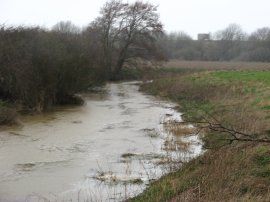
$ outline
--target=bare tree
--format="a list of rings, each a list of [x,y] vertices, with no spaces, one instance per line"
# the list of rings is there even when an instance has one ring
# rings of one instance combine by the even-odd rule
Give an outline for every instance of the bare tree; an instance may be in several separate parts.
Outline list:
[[[100,12],[101,16],[90,25],[96,29],[100,30],[101,36],[100,38],[102,42],[105,68],[109,70],[112,74],[114,76],[118,75],[127,59],[134,57],[141,57],[140,51],[141,52],[148,50],[152,51],[155,44],[157,35],[162,32],[162,25],[159,20],[159,16],[157,12],[157,7],[149,3],[145,3],[138,1],[132,4],[124,3],[122,1],[112,0],[103,7]]]
[[[100,35],[99,41],[100,40],[103,51],[103,65],[108,74],[110,75],[112,70],[112,61],[114,45],[122,29],[123,25],[123,18],[127,4],[125,4],[118,0],[112,0],[112,1],[105,3],[105,4],[101,9],[100,14],[101,16],[99,17],[93,22],[91,24],[87,29]]]
[[[52,27],[52,30],[57,32],[64,33],[72,33],[74,34],[79,33],[81,32],[80,28],[75,25],[70,21],[61,21],[59,22]]]
[[[246,40],[247,36],[247,35],[242,29],[240,25],[234,24],[230,24],[223,30],[219,31],[216,33],[214,38],[217,40],[218,46],[217,44],[218,49],[217,51],[220,59],[223,60],[230,60],[234,58],[235,58],[235,56],[240,54],[241,50],[241,46],[242,42]]]
[[[167,57],[172,58],[177,58],[186,59],[185,56],[186,56],[185,52],[190,46],[191,48],[192,41],[192,37],[185,32],[183,31],[179,31],[181,32],[175,32],[163,34],[165,35],[159,39],[159,43],[160,43],[164,53],[165,53]]]
[[[256,41],[268,41],[266,40],[270,41],[270,28],[268,27],[265,27],[258,29],[250,35],[249,40]]]
[[[240,25],[236,24],[229,24],[224,30],[218,31],[215,35],[216,40],[231,41],[238,41],[245,40],[247,35],[246,34],[242,29]]]

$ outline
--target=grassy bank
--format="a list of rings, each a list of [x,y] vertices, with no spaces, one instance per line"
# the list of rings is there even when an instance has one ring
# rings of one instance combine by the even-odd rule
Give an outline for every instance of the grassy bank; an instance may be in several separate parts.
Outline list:
[[[184,113],[185,120],[195,123],[203,132],[204,147],[208,149],[206,153],[200,157],[184,165],[177,171],[168,175],[153,183],[150,186],[144,193],[130,201],[270,201],[270,143],[264,143],[259,140],[270,140],[270,134],[269,114],[270,106],[270,71],[264,70],[250,70],[192,71],[184,74],[180,67],[179,73],[175,72],[169,76],[165,74],[159,77],[155,77],[153,83],[144,84],[141,89],[145,92],[177,102]],[[232,134],[227,131],[234,131],[239,132]]]

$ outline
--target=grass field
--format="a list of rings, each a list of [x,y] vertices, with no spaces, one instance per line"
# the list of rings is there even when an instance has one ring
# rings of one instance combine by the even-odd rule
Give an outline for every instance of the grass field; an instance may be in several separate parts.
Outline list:
[[[257,70],[251,70],[247,71],[220,71],[211,73],[211,75],[214,79],[215,77],[221,80],[230,81],[247,81],[262,82],[270,86],[270,70],[261,71]]]
[[[254,62],[236,62],[230,61],[232,62],[206,61],[187,61],[175,60],[171,60],[171,61],[164,63],[162,66],[166,68],[180,68],[184,69],[189,68],[187,69],[206,70],[221,70],[219,69],[228,70],[234,70],[232,69],[239,70],[249,70],[247,69],[253,70],[255,69],[260,70],[269,69],[270,71],[270,63]]]
[[[141,90],[153,95],[159,96],[165,99],[170,99],[178,103],[186,121],[195,121],[197,126],[201,127],[200,122],[208,121],[211,124],[220,124],[226,128],[240,133],[235,135],[241,140],[235,140],[232,135],[223,130],[216,130],[207,129],[203,130],[202,138],[204,142],[204,147],[208,149],[206,153],[199,157],[184,165],[177,171],[168,175],[153,183],[150,186],[144,193],[129,201],[250,201],[270,201],[270,125],[269,121],[270,117],[270,75],[269,64],[242,63],[240,69],[235,69],[228,66],[224,68],[224,64],[215,64],[215,68],[211,67],[207,67],[206,63],[202,63],[202,68],[200,68],[200,63],[196,63],[197,67],[193,68],[185,66],[169,66],[153,76],[154,82],[142,85]],[[268,140],[268,143],[264,143],[255,141],[263,139]],[[245,137],[249,137],[250,141],[244,141]],[[244,136],[240,136],[243,132]]]

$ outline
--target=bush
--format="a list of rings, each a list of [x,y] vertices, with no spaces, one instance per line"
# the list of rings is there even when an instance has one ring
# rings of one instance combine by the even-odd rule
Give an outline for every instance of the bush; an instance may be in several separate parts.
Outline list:
[[[0,104],[0,125],[9,124],[10,124],[14,123],[17,116],[16,110],[12,108],[6,106],[5,107],[1,101]]]
[[[50,107],[51,105],[71,102],[74,103],[74,99],[69,99],[75,94],[86,89],[90,86],[106,79],[101,68],[99,68],[98,45],[94,45],[95,41],[91,37],[87,37],[85,33],[65,33],[45,30],[38,27],[30,28],[19,27],[15,28],[0,27],[0,99],[6,100],[22,104],[26,110],[41,112]]]

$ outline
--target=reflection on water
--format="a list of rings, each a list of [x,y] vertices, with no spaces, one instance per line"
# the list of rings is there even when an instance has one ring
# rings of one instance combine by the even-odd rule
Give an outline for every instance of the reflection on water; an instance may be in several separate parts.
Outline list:
[[[173,104],[161,101],[149,96],[145,95],[138,91],[138,86],[134,82],[110,84],[100,91],[83,95],[86,101],[85,106],[75,107],[63,107],[56,109],[52,112],[37,116],[25,116],[22,120],[23,127],[11,128],[5,131],[0,132],[0,201],[64,201],[68,200],[77,201],[118,201],[140,193],[151,180],[155,179],[165,172],[163,164],[168,153],[163,147],[169,136],[163,128],[163,123],[172,120],[181,120],[180,114],[175,111]],[[192,136],[184,140],[190,142],[189,152],[181,153],[181,158],[188,158],[197,155],[202,151],[197,136]]]

